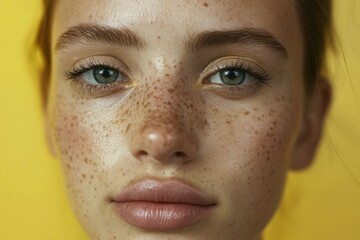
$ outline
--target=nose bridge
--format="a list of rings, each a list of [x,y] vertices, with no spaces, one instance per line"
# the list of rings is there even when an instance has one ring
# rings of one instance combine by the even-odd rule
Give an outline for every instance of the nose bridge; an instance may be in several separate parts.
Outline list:
[[[143,113],[144,123],[150,121],[154,127],[165,127],[169,130],[173,130],[185,127],[185,123],[189,122],[190,114],[186,114],[188,102],[191,102],[189,88],[187,88],[185,83],[181,84],[176,80],[171,79],[169,74],[165,74],[164,76],[154,81],[154,83],[145,88],[141,102],[139,112]]]
[[[131,153],[139,160],[151,159],[160,162],[187,162],[194,158],[196,154],[198,145],[194,131],[193,122],[193,117],[188,106],[194,106],[190,91],[186,84],[181,84],[178,79],[171,79],[169,74],[164,74],[164,76],[154,81],[143,89],[142,98],[139,105],[138,112],[140,120],[135,128],[131,144]]]

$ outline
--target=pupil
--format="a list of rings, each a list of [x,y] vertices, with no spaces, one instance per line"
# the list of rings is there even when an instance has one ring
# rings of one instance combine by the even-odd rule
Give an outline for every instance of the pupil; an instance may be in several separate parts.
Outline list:
[[[105,84],[114,82],[117,78],[118,76],[118,72],[115,70],[109,68],[101,67],[97,67],[96,69],[95,67],[93,74],[96,81],[96,82]]]
[[[226,73],[225,71],[225,76],[226,74],[227,78],[232,79],[236,79],[234,78],[238,77],[238,73],[234,71],[227,71]]]
[[[105,69],[101,71],[100,72],[101,75],[102,73],[103,77],[107,78],[111,76],[112,75],[110,70],[107,70]]]
[[[226,70],[221,72],[221,79],[223,83],[231,85],[237,85],[242,83],[245,79],[245,72],[244,72],[240,70],[229,69],[231,70]]]

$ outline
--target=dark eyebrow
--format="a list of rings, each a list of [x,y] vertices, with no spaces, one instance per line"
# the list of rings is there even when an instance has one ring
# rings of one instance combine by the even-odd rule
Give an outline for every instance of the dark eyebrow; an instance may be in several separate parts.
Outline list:
[[[190,51],[196,52],[204,48],[217,47],[225,45],[238,44],[248,44],[264,46],[269,48],[277,53],[283,57],[287,57],[288,55],[287,51],[283,45],[270,33],[266,31],[260,29],[250,28],[242,28],[244,29],[225,31],[211,31],[203,32],[191,38],[185,42],[186,48]]]
[[[93,24],[80,24],[70,28],[59,37],[56,43],[55,48],[57,50],[63,49],[76,43],[81,42],[89,43],[93,42],[100,43],[107,43],[124,46],[130,47],[141,48],[145,46],[145,42],[138,36],[132,31],[126,28],[116,28],[112,27]]]

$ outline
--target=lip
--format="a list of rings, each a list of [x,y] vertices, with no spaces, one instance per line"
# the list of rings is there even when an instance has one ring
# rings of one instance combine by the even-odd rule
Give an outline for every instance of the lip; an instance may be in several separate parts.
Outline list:
[[[191,186],[178,180],[173,179],[162,181],[151,179],[147,179],[132,185],[113,198],[111,202],[112,207],[117,215],[126,222],[136,227],[147,230],[161,231],[172,230],[183,228],[190,226],[208,218],[217,203],[214,199],[205,195],[205,194]]]

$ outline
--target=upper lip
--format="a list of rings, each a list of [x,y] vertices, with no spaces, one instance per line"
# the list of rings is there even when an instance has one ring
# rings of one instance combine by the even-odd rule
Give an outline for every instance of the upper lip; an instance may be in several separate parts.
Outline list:
[[[171,179],[162,181],[154,179],[146,179],[129,186],[113,198],[113,202],[147,202],[162,203],[185,204],[203,206],[211,206],[217,204],[214,198],[208,196],[199,190],[183,182],[176,179]]]

